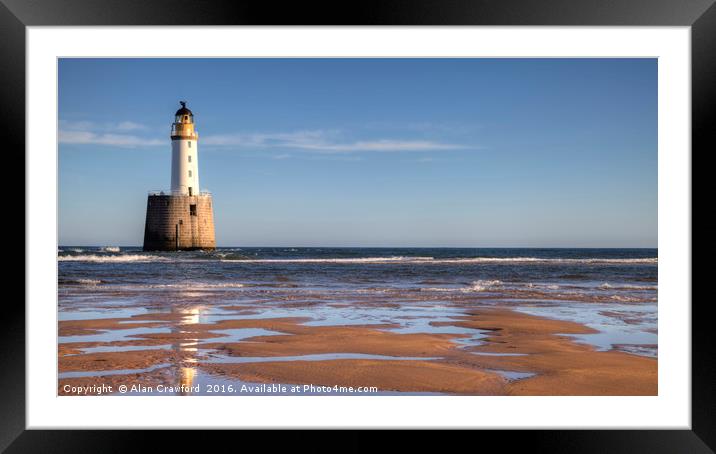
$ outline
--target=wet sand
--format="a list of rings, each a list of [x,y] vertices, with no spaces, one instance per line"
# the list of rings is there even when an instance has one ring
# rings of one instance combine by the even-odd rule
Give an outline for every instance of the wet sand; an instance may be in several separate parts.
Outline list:
[[[653,395],[657,393],[657,359],[616,351],[598,351],[592,346],[575,341],[568,334],[588,334],[596,331],[578,323],[554,320],[495,307],[475,307],[447,320],[428,322],[435,329],[449,327],[463,333],[398,332],[399,325],[391,323],[310,326],[311,317],[244,318],[261,312],[259,307],[225,306],[226,316],[212,323],[202,322],[183,312],[149,313],[121,318],[59,321],[59,395],[77,394],[66,390],[66,386],[137,384],[192,385],[198,372],[229,382],[304,384],[331,386],[375,386],[381,391],[414,392],[433,392],[457,395]],[[478,343],[466,343],[471,331],[485,333]],[[116,338],[93,341],[92,335],[116,334]],[[249,337],[231,338],[246,331]],[[317,360],[305,355],[326,355]],[[300,357],[287,361],[280,357]]]

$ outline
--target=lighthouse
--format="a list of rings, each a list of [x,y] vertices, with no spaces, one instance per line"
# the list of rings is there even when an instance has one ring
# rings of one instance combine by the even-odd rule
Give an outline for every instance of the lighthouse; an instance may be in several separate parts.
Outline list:
[[[181,108],[176,111],[170,134],[172,151],[171,160],[171,191],[152,191],[148,197],[143,250],[148,251],[215,250],[215,241],[212,199],[211,193],[200,190],[198,160],[198,133],[195,128],[194,116],[191,110],[186,107],[186,102],[180,101]]]

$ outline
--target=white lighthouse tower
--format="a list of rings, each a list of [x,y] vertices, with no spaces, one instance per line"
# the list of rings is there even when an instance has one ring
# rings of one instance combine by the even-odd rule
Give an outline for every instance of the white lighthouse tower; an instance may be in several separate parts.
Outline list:
[[[190,250],[210,250],[216,247],[214,229],[212,196],[209,192],[200,192],[198,168],[198,135],[195,129],[193,113],[186,107],[186,102],[180,101],[181,107],[176,113],[171,129],[172,156],[171,161],[171,190],[168,194],[163,191],[150,192],[147,202],[147,211],[143,249],[165,251]]]
[[[180,101],[181,107],[175,114],[175,120],[172,126],[171,134],[172,148],[171,190],[172,194],[193,196],[200,193],[198,165],[198,134],[195,129],[193,113],[186,106],[186,102]]]

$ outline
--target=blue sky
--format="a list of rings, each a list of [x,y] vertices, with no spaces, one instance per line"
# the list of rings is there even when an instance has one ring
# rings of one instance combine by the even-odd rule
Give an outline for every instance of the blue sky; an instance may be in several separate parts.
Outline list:
[[[345,246],[584,247],[657,247],[657,61],[653,59],[60,59],[59,70],[59,240],[62,245],[138,245],[142,244],[147,190],[170,188],[170,124],[181,99],[194,111],[199,135],[199,169],[202,188],[213,192],[218,246]]]

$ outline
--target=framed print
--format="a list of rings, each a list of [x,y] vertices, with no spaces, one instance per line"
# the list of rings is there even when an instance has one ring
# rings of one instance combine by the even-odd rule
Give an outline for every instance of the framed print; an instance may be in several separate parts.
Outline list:
[[[713,338],[700,302],[692,303],[691,234],[691,149],[705,148],[713,104],[715,9],[711,2],[627,2],[607,7],[586,2],[557,2],[539,11],[524,2],[360,6],[352,15],[313,16],[310,9],[271,11],[250,3],[204,5],[201,9],[161,2],[130,9],[118,2],[3,3],[3,116],[11,149],[26,149],[26,307],[9,320],[3,392],[7,424],[2,443],[11,451],[97,446],[106,435],[118,449],[129,449],[131,437],[105,429],[371,429],[483,429],[486,436],[504,438],[492,429],[520,430],[521,439],[546,450],[597,451],[713,452]],[[366,446],[353,434],[350,450]]]

